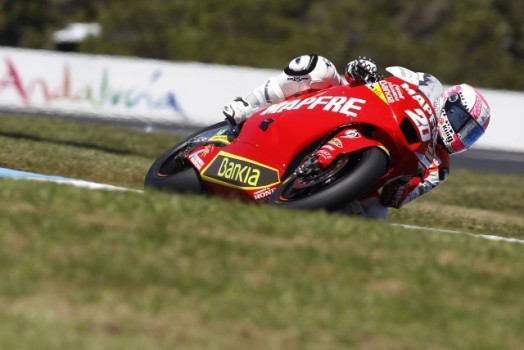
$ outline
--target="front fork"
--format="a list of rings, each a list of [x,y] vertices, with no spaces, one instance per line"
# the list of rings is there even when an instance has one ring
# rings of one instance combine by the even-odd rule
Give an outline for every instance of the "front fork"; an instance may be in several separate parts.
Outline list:
[[[342,154],[346,154],[371,147],[378,147],[384,150],[386,154],[389,154],[388,150],[378,141],[365,137],[360,130],[353,128],[347,128],[338,132],[336,135],[323,145],[313,154],[316,159],[316,162],[321,169],[326,169]]]

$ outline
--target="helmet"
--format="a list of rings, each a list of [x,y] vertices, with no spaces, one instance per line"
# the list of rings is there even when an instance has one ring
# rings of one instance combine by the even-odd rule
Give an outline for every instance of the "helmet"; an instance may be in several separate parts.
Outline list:
[[[488,126],[490,119],[490,108],[487,102],[480,92],[469,85],[465,84],[451,86],[443,92],[443,107],[439,118],[438,129],[440,140],[446,149],[450,154],[462,152],[470,148],[484,133]]]

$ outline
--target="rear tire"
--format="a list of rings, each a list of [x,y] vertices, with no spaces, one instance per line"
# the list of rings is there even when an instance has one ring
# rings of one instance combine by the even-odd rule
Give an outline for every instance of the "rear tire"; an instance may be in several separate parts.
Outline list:
[[[319,209],[336,210],[341,208],[350,201],[357,199],[372,189],[388,168],[389,159],[384,151],[376,147],[372,147],[359,152],[353,153],[340,156],[334,163],[315,178],[305,179],[292,174],[277,188],[270,198],[269,203],[275,206],[294,209],[314,210]]]

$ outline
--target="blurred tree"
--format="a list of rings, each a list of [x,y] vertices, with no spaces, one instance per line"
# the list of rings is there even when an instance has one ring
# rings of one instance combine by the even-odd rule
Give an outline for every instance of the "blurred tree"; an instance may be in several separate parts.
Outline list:
[[[11,46],[25,46],[25,38],[29,32],[40,32],[46,27],[47,18],[43,15],[48,4],[47,0],[38,1],[24,0],[0,0],[0,9],[1,13],[0,22],[0,45]]]
[[[94,20],[97,16],[96,2],[87,2],[80,0],[0,0],[0,45],[9,46],[35,48],[45,48],[50,49],[54,47],[51,38],[53,32],[65,26],[66,24],[77,21],[89,21]]]
[[[84,52],[135,56],[178,61],[192,61],[274,68],[281,68],[299,54],[316,53],[329,57],[341,70],[348,60],[360,55],[372,56],[381,66],[403,65],[418,71],[427,71],[439,77],[444,83],[467,82],[478,86],[524,90],[524,26],[521,17],[524,12],[524,2],[505,0],[414,0],[403,2],[384,0],[327,0],[323,1],[303,0],[232,0],[221,2],[213,0],[134,0],[91,1],[75,0],[0,0],[0,45],[36,48],[52,48],[51,33],[72,22],[78,21],[97,22],[102,25],[102,37],[85,41],[79,48]]]

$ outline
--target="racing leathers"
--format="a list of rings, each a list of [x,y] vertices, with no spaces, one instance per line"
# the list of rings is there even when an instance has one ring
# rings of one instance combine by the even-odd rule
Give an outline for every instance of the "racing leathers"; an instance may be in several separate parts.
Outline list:
[[[303,55],[292,60],[282,73],[269,79],[263,84],[256,88],[244,98],[239,97],[224,107],[223,113],[233,124],[238,124],[244,121],[257,111],[270,105],[282,102],[290,98],[303,94],[321,90],[344,84],[334,64],[324,57],[316,55]],[[348,203],[342,211],[346,213],[374,219],[387,219],[388,213],[387,207],[399,208],[423,194],[428,192],[440,184],[446,179],[449,172],[449,156],[445,149],[439,147],[436,151],[435,158],[424,173],[414,177],[397,178],[385,184],[380,193],[376,192]],[[361,57],[348,63],[345,70],[345,78],[348,86],[357,86],[363,84],[377,82],[381,77],[374,62],[370,58]],[[439,114],[440,104],[440,96],[443,91],[442,85],[433,77],[427,74],[417,73],[420,81],[419,87],[429,89],[429,97],[428,92],[423,91],[433,105],[435,110]],[[427,77],[431,78],[431,85],[427,84]]]
[[[420,176],[397,179],[383,186],[381,196],[381,202],[388,207],[399,208],[422,195],[430,191],[442,183],[449,176],[449,154],[444,148],[437,148],[433,161],[428,169]]]
[[[342,80],[333,64],[327,59],[323,57],[315,55],[304,55],[296,58],[288,65],[280,75],[272,77],[263,84],[254,89],[251,93],[244,98],[237,97],[231,104],[225,106],[223,112],[226,117],[238,124],[246,120],[247,118],[260,109],[270,105],[282,102],[287,99],[301,94],[325,89],[343,84]]]

